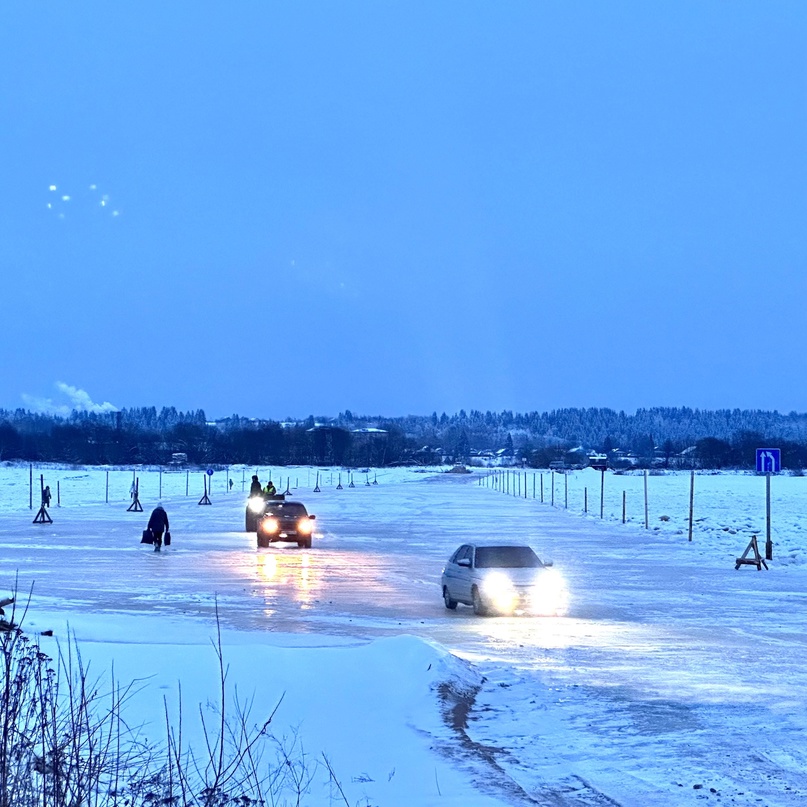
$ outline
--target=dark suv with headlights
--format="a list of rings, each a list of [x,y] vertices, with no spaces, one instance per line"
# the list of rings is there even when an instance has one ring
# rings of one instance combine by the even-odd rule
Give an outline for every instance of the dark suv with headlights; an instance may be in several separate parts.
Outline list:
[[[259,517],[257,524],[257,546],[263,548],[268,547],[271,542],[296,542],[300,548],[311,548],[315,516],[309,515],[302,502],[271,498],[267,500],[264,514]]]

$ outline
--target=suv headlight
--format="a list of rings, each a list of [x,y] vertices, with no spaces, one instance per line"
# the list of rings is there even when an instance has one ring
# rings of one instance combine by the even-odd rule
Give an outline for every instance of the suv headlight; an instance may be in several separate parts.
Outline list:
[[[276,518],[270,517],[262,520],[259,526],[262,531],[269,534],[277,532],[279,528],[279,524]]]
[[[299,521],[298,526],[298,530],[301,534],[308,535],[313,532],[313,522],[308,518],[304,518]]]
[[[256,513],[260,513],[264,511],[265,505],[265,500],[261,497],[255,496],[248,499],[248,506],[251,512]]]

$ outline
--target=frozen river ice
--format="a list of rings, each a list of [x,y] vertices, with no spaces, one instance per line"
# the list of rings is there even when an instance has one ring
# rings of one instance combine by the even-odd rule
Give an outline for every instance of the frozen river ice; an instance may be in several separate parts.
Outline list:
[[[38,611],[133,616],[150,613],[170,620],[210,621],[217,601],[224,626],[239,631],[366,640],[409,633],[441,644],[480,669],[487,681],[443,752],[473,777],[482,792],[505,793],[508,804],[801,804],[807,796],[807,681],[805,617],[807,570],[802,564],[801,517],[796,506],[777,515],[789,530],[767,572],[734,568],[732,559],[746,547],[746,529],[759,530],[758,505],[742,493],[760,479],[727,474],[702,480],[717,492],[697,506],[707,525],[689,544],[678,515],[659,523],[658,513],[673,510],[689,479],[653,480],[655,530],[644,530],[642,518],[626,524],[530,499],[511,497],[480,484],[477,476],[399,474],[341,491],[328,484],[318,494],[301,485],[296,493],[318,517],[314,549],[279,544],[262,551],[243,529],[244,495],[214,490],[209,508],[183,492],[185,477],[165,481],[164,500],[172,522],[173,548],[158,555],[137,544],[151,505],[144,499],[145,514],[126,512],[127,501],[103,502],[102,471],[87,472],[94,494],[73,492],[66,479],[62,507],[52,509],[53,525],[31,525],[30,510],[19,501],[27,483],[19,469],[14,488],[0,484],[0,496],[15,490],[16,502],[0,508],[0,569],[7,582],[17,573],[22,591],[34,583],[34,622]],[[468,607],[449,613],[440,599],[439,577],[443,562],[458,544],[480,538],[528,542],[564,574],[571,593],[570,614],[563,618],[477,618]],[[783,501],[799,503],[804,479],[782,479]],[[569,480],[577,494],[585,476]],[[609,474],[610,487],[624,481]]]

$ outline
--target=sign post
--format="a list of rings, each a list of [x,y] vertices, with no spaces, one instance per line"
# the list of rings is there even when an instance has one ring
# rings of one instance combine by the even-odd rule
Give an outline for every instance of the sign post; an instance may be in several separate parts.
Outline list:
[[[772,560],[771,520],[771,507],[770,484],[771,475],[769,472],[766,476],[766,537],[765,554],[766,560]]]
[[[777,448],[758,448],[756,451],[756,470],[758,474],[765,474],[766,478],[766,535],[765,554],[766,560],[772,560],[771,517],[771,505],[770,482],[771,474],[781,472],[781,450]]]
[[[208,468],[205,475],[203,476],[204,488],[204,494],[198,503],[200,505],[211,505],[212,503],[208,495],[209,486],[208,485],[208,479],[212,481],[213,469]]]

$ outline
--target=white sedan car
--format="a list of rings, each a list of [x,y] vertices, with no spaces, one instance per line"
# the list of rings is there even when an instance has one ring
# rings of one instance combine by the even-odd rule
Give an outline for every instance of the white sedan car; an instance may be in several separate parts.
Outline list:
[[[441,584],[445,607],[454,611],[459,603],[471,605],[477,615],[498,614],[525,614],[556,616],[565,614],[568,604],[568,595],[562,576],[548,563],[543,563],[530,546],[512,545],[463,544],[453,553],[443,570]]]

